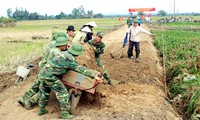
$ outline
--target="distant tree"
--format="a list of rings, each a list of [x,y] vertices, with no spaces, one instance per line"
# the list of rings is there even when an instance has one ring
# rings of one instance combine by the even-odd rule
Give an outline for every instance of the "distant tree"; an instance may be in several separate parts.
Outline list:
[[[99,14],[94,14],[94,18],[103,18],[103,14],[101,13],[97,13]]]
[[[48,15],[48,19],[55,19],[55,16],[54,15],[50,15],[49,17]]]
[[[46,13],[45,15],[45,20],[49,19],[48,18],[48,15]]]
[[[75,17],[71,14],[69,14],[67,18],[69,19],[73,19]]]
[[[200,16],[200,13],[194,13],[194,16]]]
[[[40,15],[36,12],[32,13],[30,13],[29,16],[29,20],[38,20],[39,16]]]
[[[22,8],[18,9],[17,7],[13,13],[12,17],[16,19],[17,20],[28,20],[29,18],[29,13],[25,8],[25,10]]]
[[[38,18],[38,20],[45,20],[47,18],[43,15],[39,15]]]
[[[89,10],[88,12],[87,10],[87,16],[91,18],[94,16],[93,10]]]
[[[56,19],[62,19],[67,18],[67,15],[63,12],[59,13],[61,14],[55,16]]]
[[[75,18],[86,18],[87,17],[83,6],[82,5],[78,8],[74,8],[71,13],[70,16],[70,17]]]
[[[29,12],[25,9],[26,10],[22,11],[23,16],[22,19],[23,20],[28,20],[29,18]]]
[[[72,18],[80,18],[80,13],[78,9],[76,8],[73,9],[71,14]]]
[[[84,18],[86,15],[84,7],[81,5],[78,9],[78,10],[80,13],[81,18]]]
[[[7,12],[7,16],[10,18],[12,18],[12,9],[10,8],[6,10]]]
[[[164,10],[160,10],[160,12],[159,10],[157,15],[160,16],[166,16],[166,12]]]

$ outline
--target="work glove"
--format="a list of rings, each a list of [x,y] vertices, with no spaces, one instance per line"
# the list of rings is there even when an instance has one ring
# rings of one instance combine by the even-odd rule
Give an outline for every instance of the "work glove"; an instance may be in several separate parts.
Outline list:
[[[96,81],[100,83],[104,82],[103,81],[99,76],[95,76]]]

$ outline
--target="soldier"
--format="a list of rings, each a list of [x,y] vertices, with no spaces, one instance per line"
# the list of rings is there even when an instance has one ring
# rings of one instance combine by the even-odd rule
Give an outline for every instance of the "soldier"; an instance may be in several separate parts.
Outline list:
[[[55,41],[56,39],[57,33],[59,33],[59,31],[60,30],[56,29],[52,31],[52,41]]]
[[[97,64],[97,65],[103,69],[104,73],[105,76],[104,76],[108,82],[108,84],[112,85],[112,79],[111,81],[110,76],[105,68],[102,64],[100,57],[101,56],[99,55],[104,53],[105,44],[102,42],[103,34],[102,32],[97,32],[96,38],[93,40],[88,41],[88,44],[92,47],[94,51]]]
[[[74,57],[75,57],[82,54],[83,50],[82,46],[78,43],[74,43],[69,49],[68,51],[62,52],[58,55],[54,57],[50,60],[47,63],[40,71],[39,74],[39,79],[41,79],[42,83],[41,82],[40,90],[42,94],[40,99],[39,100],[39,105],[40,109],[38,113],[38,115],[42,115],[47,113],[48,112],[45,108],[48,102],[49,94],[51,90],[55,93],[56,96],[59,101],[61,109],[61,118],[64,119],[70,119],[74,117],[69,112],[70,106],[68,102],[69,100],[69,95],[67,90],[63,84],[59,79],[58,76],[62,75],[69,71],[70,70],[72,70],[87,76],[93,79],[96,78],[96,80],[100,80],[100,78],[99,77],[94,75],[91,71],[81,66],[76,62]]]
[[[44,59],[43,57],[42,61],[39,62],[39,67],[41,68],[46,64],[47,58],[48,58],[50,53],[51,53],[51,49],[57,47],[55,46],[56,40],[57,38],[61,37],[65,37],[68,42],[67,35],[63,32],[59,32],[59,31],[55,34],[57,35],[53,35],[53,39],[52,40],[48,46],[46,52],[45,50]]]
[[[69,38],[69,42],[72,42],[74,37],[75,31],[75,30],[74,26],[71,25],[67,27],[66,30],[67,34],[67,38]]]
[[[27,109],[29,110],[32,109],[35,104],[37,104],[40,94],[38,93],[39,89],[40,81],[41,80],[37,79],[34,82],[34,83],[24,94],[18,101],[18,103],[19,103]],[[63,39],[66,41],[68,41],[66,37],[66,34],[63,32],[56,33],[59,35],[55,35],[53,34],[55,31],[52,32],[53,38],[47,49],[45,53],[45,55],[42,61],[40,61],[39,66],[39,70],[42,69],[47,62],[49,60],[54,57],[54,56],[60,52],[61,52],[59,48],[58,47],[60,46],[56,46],[55,43],[58,42]],[[57,38],[56,41],[53,39]],[[64,37],[61,37],[62,36]]]

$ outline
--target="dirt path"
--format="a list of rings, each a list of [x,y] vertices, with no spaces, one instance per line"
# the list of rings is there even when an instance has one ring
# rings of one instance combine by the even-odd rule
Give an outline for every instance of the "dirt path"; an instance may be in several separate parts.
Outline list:
[[[104,40],[106,44],[106,50],[102,58],[103,63],[109,72],[111,76],[115,83],[115,86],[111,86],[102,84],[98,87],[97,91],[101,91],[96,94],[95,93],[96,99],[86,100],[85,102],[83,97],[78,108],[78,115],[74,120],[113,120],[111,119],[120,120],[165,120],[172,120],[176,119],[178,120],[178,116],[169,103],[165,100],[164,95],[164,86],[162,82],[162,68],[159,63],[156,50],[152,44],[152,39],[142,33],[141,38],[141,61],[137,63],[133,60],[128,59],[126,53],[127,49],[126,47],[123,53],[124,58],[118,60],[110,58],[109,52],[116,47],[121,46],[125,33],[127,26],[124,26],[119,29],[110,33],[105,35]],[[32,110],[26,110],[20,106],[17,102],[17,100],[32,83],[35,78],[35,76],[23,82],[20,86],[15,87],[11,87],[0,94],[0,120],[25,120],[29,119],[34,120],[51,120],[59,118],[59,114],[60,112],[58,103],[54,95],[52,93],[49,104],[47,108],[50,113],[39,117],[37,114],[38,106]],[[145,25],[143,28],[148,29]],[[120,82],[122,84],[117,84]]]

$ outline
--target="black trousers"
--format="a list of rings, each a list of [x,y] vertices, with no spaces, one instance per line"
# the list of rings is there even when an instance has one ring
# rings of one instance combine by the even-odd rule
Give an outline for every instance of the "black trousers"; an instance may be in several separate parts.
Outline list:
[[[127,53],[129,58],[131,58],[132,55],[133,57],[133,48],[135,45],[136,57],[137,58],[138,58],[140,53],[140,42],[134,42],[129,40],[129,45]]]

